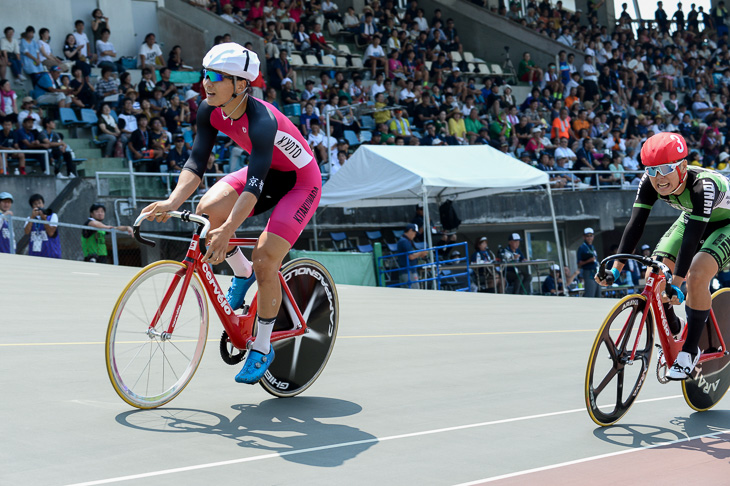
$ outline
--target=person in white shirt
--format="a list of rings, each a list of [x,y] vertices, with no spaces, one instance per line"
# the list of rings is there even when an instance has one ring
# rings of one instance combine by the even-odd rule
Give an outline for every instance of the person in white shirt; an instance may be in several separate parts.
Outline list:
[[[76,20],[75,25],[76,30],[72,33],[76,40],[76,44],[81,47],[80,54],[86,58],[87,62],[89,61],[93,64],[96,60],[96,55],[91,53],[89,45],[89,40],[87,36],[84,31],[84,22],[81,20]]]
[[[347,160],[347,153],[343,151],[338,151],[336,159],[333,159],[330,166],[330,177],[336,173],[337,171],[341,169],[344,164]]]
[[[413,81],[409,80],[406,85],[400,92],[399,97],[399,102],[406,104],[410,103],[414,101],[416,97],[415,93],[413,91]]]
[[[382,65],[385,71],[387,77],[389,73],[388,62],[383,48],[380,44],[381,40],[379,35],[375,35],[365,51],[363,59],[363,66],[371,68],[371,72],[373,79],[376,75],[376,70],[378,65]]]
[[[598,72],[593,64],[593,57],[589,55],[585,56],[585,61],[581,68],[581,71],[586,91],[586,99],[591,100],[593,99],[593,95],[599,93],[597,81],[598,81]]]
[[[68,71],[68,67],[60,61],[57,57],[53,55],[52,50],[48,42],[50,39],[50,31],[46,28],[41,28],[39,32],[39,38],[38,42],[40,50],[40,53],[39,57],[42,64],[49,68],[56,66],[63,72]]]
[[[429,31],[429,27],[427,19],[424,16],[424,10],[419,8],[417,12],[417,17],[413,20],[417,25],[419,30],[423,32],[423,31],[427,32]]]
[[[138,68],[142,69],[147,66],[152,72],[153,81],[157,82],[156,71],[157,67],[165,66],[165,64],[160,47],[156,42],[156,37],[154,33],[150,33],[145,36],[145,42],[140,46],[138,58]]]
[[[330,147],[337,147],[337,140],[332,137],[326,137],[324,133],[321,129],[319,121],[313,118],[310,123],[311,132],[308,137],[307,141],[317,157],[318,164],[323,164],[328,162],[327,140],[329,139]]]
[[[568,146],[569,138],[560,138],[559,145],[555,150],[554,156],[556,160],[563,158],[567,159],[565,166],[568,169],[572,169],[572,165],[577,159],[575,152]]]
[[[105,28],[101,32],[101,38],[96,41],[96,50],[99,62],[98,67],[102,68],[107,67],[111,68],[114,72],[118,72],[118,67],[115,63],[115,58],[117,57],[117,53],[113,45],[109,40],[110,34],[110,30]]]
[[[376,77],[376,82],[370,88],[370,97],[374,100],[378,93],[385,92],[386,89],[383,83],[384,77],[382,73],[378,73]]]

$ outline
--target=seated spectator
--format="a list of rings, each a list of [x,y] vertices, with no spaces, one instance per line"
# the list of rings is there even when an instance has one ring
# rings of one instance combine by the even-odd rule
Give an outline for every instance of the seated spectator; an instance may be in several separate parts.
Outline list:
[[[303,51],[310,49],[309,35],[306,31],[306,27],[304,23],[299,23],[297,26],[297,32],[293,36],[293,43],[296,50]]]
[[[348,153],[344,151],[337,151],[337,159],[332,161],[330,168],[330,177],[333,175],[343,167],[348,158]]]
[[[181,56],[181,46],[176,45],[170,50],[168,58],[167,67],[173,71],[193,71],[193,67],[185,65],[184,61]]]
[[[315,23],[313,32],[310,35],[309,41],[312,48],[320,50],[327,54],[333,54],[337,52],[332,46],[328,44],[324,36],[321,31],[322,29],[322,25],[318,23]]]
[[[403,118],[403,110],[399,108],[393,109],[394,117],[390,122],[389,126],[390,132],[397,136],[401,136],[405,138],[411,137],[413,135],[411,131],[410,124],[407,118]]]
[[[378,30],[374,22],[373,16],[371,12],[367,12],[362,23],[359,27],[359,34],[356,38],[356,44],[361,48],[371,44],[373,39],[377,35]]]
[[[73,98],[75,104],[79,107],[79,104],[84,105],[81,107],[90,108],[96,104],[96,94],[93,87],[89,83],[88,78],[84,76],[83,71],[79,66],[74,66],[72,70],[73,79],[70,82],[70,86],[71,90],[70,94]]]
[[[9,65],[15,78],[24,81],[26,78],[22,72],[22,65],[18,39],[14,39],[14,29],[8,26],[4,30],[4,37],[0,41],[0,79],[6,78],[6,70]]]
[[[39,30],[39,37],[38,42],[40,53],[39,57],[43,65],[49,68],[56,66],[63,72],[69,71],[66,65],[62,63],[60,59],[53,55],[51,47],[48,43],[50,40],[50,31],[46,27]]]
[[[50,152],[50,161],[54,168],[54,175],[60,179],[73,178],[77,176],[76,168],[76,164],[73,159],[73,155],[64,141],[62,136],[56,130],[55,121],[46,117],[43,121],[44,128],[39,135],[39,140],[42,146]],[[63,162],[66,165],[67,175],[63,176],[61,169]]]
[[[156,83],[155,88],[162,88],[162,94],[163,98],[168,99],[174,94],[178,94],[177,86],[170,81],[171,71],[168,67],[162,67],[159,72],[161,80]]]
[[[372,78],[375,78],[377,66],[382,66],[385,71],[386,77],[389,77],[389,68],[385,53],[380,43],[380,36],[374,35],[371,42],[366,49],[363,58],[363,64],[366,68],[370,67]]]
[[[472,135],[478,138],[480,131],[484,128],[488,128],[488,124],[483,120],[479,118],[478,109],[475,107],[470,110],[468,118],[464,120],[466,131],[467,137]]]
[[[317,157],[318,162],[321,166],[329,161],[328,147],[332,147],[337,145],[337,140],[332,136],[327,137],[321,129],[318,120],[314,119],[310,121],[311,132],[307,140],[310,146]]]
[[[17,120],[17,116],[18,112],[16,103],[17,95],[11,88],[9,79],[0,79],[0,124],[6,119],[10,120],[14,124]]]
[[[91,71],[91,65],[87,62],[87,58],[81,53],[83,46],[77,44],[76,37],[72,34],[68,34],[66,37],[63,50],[65,58],[70,61],[75,61],[74,67],[81,69],[84,78],[89,78]]]
[[[165,128],[171,133],[178,133],[182,128],[183,124],[189,123],[189,108],[187,104],[181,102],[178,94],[173,94],[169,101],[169,105],[163,110],[162,114],[165,121]]]
[[[36,131],[42,130],[41,120],[43,115],[42,109],[36,105],[36,101],[30,95],[23,98],[21,106],[21,110],[18,114],[17,121],[19,128],[21,127],[23,122],[26,118],[30,118],[33,120],[32,129]]]
[[[291,78],[286,78],[282,80],[281,97],[282,101],[284,105],[299,104],[299,96],[297,91],[293,88],[293,84]]]
[[[434,122],[430,121],[425,124],[426,134],[420,140],[420,145],[429,146],[439,146],[448,145],[446,141],[440,138],[439,137],[436,132],[436,127]]]
[[[111,69],[115,72],[119,72],[119,66],[116,62],[117,53],[113,44],[109,41],[110,35],[110,31],[108,28],[104,28],[101,32],[101,36],[99,40],[96,41],[96,50],[99,60],[98,67],[102,68],[107,67]]]
[[[621,181],[620,177],[616,177],[614,172],[610,173],[603,173],[598,175],[598,180],[601,185],[619,185]],[[598,170],[603,171],[610,171],[611,169],[612,158],[608,156],[601,157],[600,164],[601,164],[598,168]],[[621,165],[621,171],[623,171],[623,167]]]
[[[180,173],[190,156],[190,153],[185,144],[184,138],[182,134],[179,134],[174,136],[174,144],[167,155],[166,161],[169,172]]]
[[[534,126],[532,130],[532,135],[526,146],[524,150],[534,156],[536,156],[545,150],[545,147],[542,141],[541,130],[539,126]]]
[[[38,134],[33,128],[34,121],[32,117],[29,116],[22,120],[20,128],[16,132],[16,140],[20,150],[41,150],[45,148],[38,139]],[[42,160],[42,157],[38,154],[27,154],[26,159]],[[20,175],[26,175],[24,168],[20,170]]]
[[[99,121],[98,126],[99,132],[97,135],[98,140],[107,144],[104,147],[104,157],[110,157],[113,155],[117,141],[120,141],[123,146],[128,142],[128,136],[124,135],[119,128],[114,118],[111,114],[111,109],[108,103],[103,103],[99,111],[98,116]]]
[[[155,116],[159,116],[170,106],[168,101],[164,98],[163,93],[163,88],[160,86],[156,86],[153,92],[153,98],[148,100],[150,104],[150,108],[151,112]]]
[[[467,132],[464,120],[461,111],[453,111],[451,118],[449,120],[449,135],[455,138],[458,144],[463,145],[467,144],[466,132]]]
[[[0,152],[6,150],[20,150],[18,143],[17,133],[13,128],[13,123],[10,118],[6,118],[2,120],[2,132],[0,132]],[[19,163],[19,173],[26,176],[25,164],[26,166],[25,158],[25,154],[21,153],[5,154],[6,159],[17,159]]]
[[[526,82],[533,85],[540,83],[544,75],[543,71],[535,65],[534,61],[531,60],[531,56],[529,52],[525,52],[523,55],[523,59],[519,63],[517,75],[520,81]]]
[[[559,146],[555,150],[554,154],[556,161],[560,159],[566,159],[566,167],[570,169],[577,160],[577,156],[575,152],[569,147],[569,142],[568,138],[559,138]]]
[[[156,153],[152,150],[150,132],[148,129],[149,120],[145,115],[141,114],[136,116],[137,128],[132,132],[127,145],[134,159],[151,159],[160,157],[163,155],[159,149]],[[120,115],[120,119],[122,119],[122,115]]]
[[[149,124],[151,128],[149,131],[150,146],[155,152],[155,159],[164,159],[170,147],[171,141],[171,134],[165,130],[162,119],[160,117],[156,116],[151,119]]]
[[[139,94],[139,98],[140,102],[146,99],[150,99],[154,97],[155,84],[154,77],[154,71],[146,66],[142,71],[142,78],[139,83],[137,91]]]
[[[31,93],[33,97],[37,100],[39,104],[54,104],[60,107],[66,107],[71,102],[70,93],[67,94],[60,82],[60,69],[55,66],[48,72],[40,73],[37,78],[34,89]]]
[[[31,75],[32,79],[35,81],[36,76],[44,72],[45,69],[41,62],[41,57],[40,47],[35,37],[35,30],[32,26],[28,26],[21,38],[19,45],[23,69],[24,73]]]
[[[165,64],[160,47],[156,42],[156,37],[154,33],[148,33],[145,37],[144,41],[140,47],[138,54],[138,68],[142,69],[146,68],[150,70],[152,82],[156,81],[156,70],[158,67],[165,66]]]
[[[292,67],[287,58],[287,51],[281,49],[278,59],[275,60],[272,65],[273,71],[269,76],[269,83],[273,88],[281,89],[281,81],[286,78],[291,79],[294,86],[296,86],[297,78],[297,73]],[[311,85],[313,88],[313,81]]]
[[[101,77],[97,82],[95,90],[97,95],[101,99],[105,101],[115,101],[118,97],[118,88],[116,82],[113,77],[114,70],[108,66],[102,67]],[[107,99],[105,98],[113,96],[115,97],[112,99]]]

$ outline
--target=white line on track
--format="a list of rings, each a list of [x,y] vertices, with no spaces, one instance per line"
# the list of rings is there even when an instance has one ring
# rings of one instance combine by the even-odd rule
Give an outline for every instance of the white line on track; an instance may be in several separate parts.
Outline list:
[[[585,408],[568,410],[499,420],[430,430],[371,439],[333,444],[329,445],[261,455],[224,461],[163,470],[81,483],[75,483],[67,486],[93,486],[146,478],[197,470],[231,465],[320,451],[348,447],[358,445],[430,435],[448,432],[543,418],[569,414],[585,411]],[[635,403],[645,403],[680,398],[684,395],[674,395],[663,397],[636,401]],[[629,451],[623,451],[618,453],[630,452],[639,449],[633,449]],[[673,442],[668,442],[659,445],[668,445]],[[576,462],[594,459],[588,458]],[[721,432],[717,432],[709,435],[715,435]],[[559,466],[548,466],[548,468]],[[523,474],[531,471],[524,471]],[[522,473],[512,473],[516,475]]]
[[[95,276],[100,276],[100,274],[98,273],[80,272],[71,272],[69,273],[78,275]]]
[[[701,438],[714,437],[725,434],[730,433],[730,429],[726,429],[710,433],[699,435],[642,447],[629,449],[566,462],[502,475],[483,479],[466,483],[462,483],[454,486],[474,486],[496,481],[524,475],[582,463],[601,459],[655,448],[669,446]]]

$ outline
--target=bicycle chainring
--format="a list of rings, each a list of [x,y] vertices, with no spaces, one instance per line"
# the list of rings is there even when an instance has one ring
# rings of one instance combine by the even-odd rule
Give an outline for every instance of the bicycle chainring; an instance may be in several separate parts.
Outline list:
[[[223,331],[219,347],[222,359],[226,364],[231,365],[235,365],[243,361],[246,354],[246,350],[240,350],[232,346],[226,331]]]
[[[664,354],[662,349],[660,347],[658,354],[656,373],[657,379],[660,384],[665,384],[670,381],[667,377],[668,368]]]

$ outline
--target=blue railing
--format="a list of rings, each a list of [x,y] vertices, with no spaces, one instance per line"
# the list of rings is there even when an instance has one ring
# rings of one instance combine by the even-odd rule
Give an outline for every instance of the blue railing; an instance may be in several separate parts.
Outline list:
[[[435,282],[437,290],[469,291],[471,286],[468,252],[468,246],[466,242],[423,249],[418,249],[402,253],[394,253],[379,257],[377,262],[378,278],[381,283],[386,275],[390,277],[387,287],[424,288],[429,288],[428,282]],[[427,250],[433,257],[433,261],[413,265],[409,256]],[[440,252],[444,251],[448,254],[452,253],[456,249],[460,249],[462,255],[452,258],[440,259]],[[392,266],[391,262],[397,262],[398,256],[406,256],[406,267]],[[467,266],[465,271],[453,272],[447,268],[451,265]],[[405,279],[401,282],[401,275],[405,275]]]

